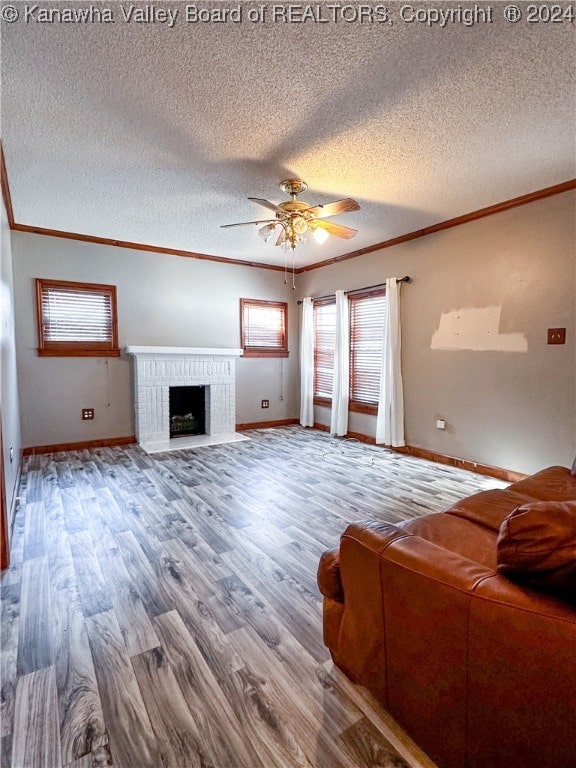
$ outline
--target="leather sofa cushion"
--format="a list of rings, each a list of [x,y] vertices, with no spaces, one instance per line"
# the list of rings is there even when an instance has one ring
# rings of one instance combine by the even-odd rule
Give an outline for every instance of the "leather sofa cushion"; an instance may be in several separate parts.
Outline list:
[[[514,510],[504,521],[501,527],[497,542],[498,571],[513,579],[535,586],[576,594],[576,501],[569,502],[536,502],[523,505]]]
[[[504,519],[515,509],[519,506],[535,499],[525,494],[521,494],[509,489],[503,490],[492,490],[480,492],[455,503],[444,513],[465,519],[488,528],[498,534]]]
[[[509,490],[544,501],[567,501],[576,500],[576,476],[567,468],[559,466],[552,466],[511,485]]]

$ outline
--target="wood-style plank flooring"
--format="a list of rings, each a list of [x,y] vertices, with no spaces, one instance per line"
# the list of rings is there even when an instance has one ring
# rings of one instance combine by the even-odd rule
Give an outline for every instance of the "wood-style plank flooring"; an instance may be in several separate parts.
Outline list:
[[[348,522],[368,518],[396,521],[443,509],[456,500],[477,491],[505,485],[498,481],[351,441],[334,440],[324,433],[292,427],[250,432],[251,441],[147,456],[137,446],[34,456],[25,459],[13,537],[11,567],[2,576],[1,767],[6,768],[396,768],[432,766],[365,690],[353,685],[333,667],[322,641],[321,601],[315,578],[320,552],[336,545]]]

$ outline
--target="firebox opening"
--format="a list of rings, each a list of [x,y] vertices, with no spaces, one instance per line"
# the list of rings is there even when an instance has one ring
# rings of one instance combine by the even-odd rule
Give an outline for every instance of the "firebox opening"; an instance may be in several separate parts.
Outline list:
[[[192,435],[206,434],[206,405],[205,386],[169,387],[169,410],[170,438]]]

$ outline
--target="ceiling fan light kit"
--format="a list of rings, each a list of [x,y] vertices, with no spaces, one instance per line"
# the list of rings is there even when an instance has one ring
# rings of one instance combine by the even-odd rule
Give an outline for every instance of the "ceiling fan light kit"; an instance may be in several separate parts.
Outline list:
[[[266,243],[270,241],[273,236],[275,232],[276,224],[274,223],[270,223],[265,225],[258,230],[259,235]]]
[[[311,231],[315,240],[320,244],[324,243],[331,234],[337,237],[348,239],[354,236],[358,231],[351,228],[323,220],[342,213],[359,210],[360,206],[354,199],[347,198],[323,205],[314,206],[296,199],[308,186],[302,179],[286,179],[279,184],[281,191],[290,196],[291,200],[275,204],[265,199],[253,198],[248,199],[274,212],[276,218],[226,225],[221,227],[245,226],[250,224],[263,225],[257,232],[265,242],[269,242],[279,225],[280,231],[275,243],[276,246],[282,246],[285,250],[294,252],[297,245],[303,243],[307,232]]]
[[[329,238],[329,234],[325,228],[319,227],[312,228],[313,236],[316,242],[321,245]]]

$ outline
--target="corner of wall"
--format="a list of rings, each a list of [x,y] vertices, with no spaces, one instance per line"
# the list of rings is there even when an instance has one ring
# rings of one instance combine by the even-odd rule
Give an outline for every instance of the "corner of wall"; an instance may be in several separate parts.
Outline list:
[[[2,412],[2,459],[4,469],[5,491],[9,532],[12,526],[17,488],[19,482],[22,457],[21,432],[14,317],[14,299],[11,236],[8,218],[4,202],[2,201],[0,225],[0,300],[2,307],[2,313],[0,329],[0,400]]]

